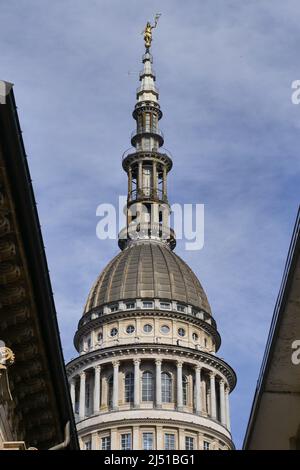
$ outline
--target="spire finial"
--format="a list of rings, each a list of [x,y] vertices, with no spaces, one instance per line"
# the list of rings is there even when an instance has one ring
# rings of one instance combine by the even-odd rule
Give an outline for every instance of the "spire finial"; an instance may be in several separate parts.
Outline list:
[[[161,15],[162,14],[158,13],[155,16],[154,21],[154,25],[150,25],[152,24],[148,21],[145,28],[142,33],[144,35],[145,47],[147,50],[151,47],[152,37],[152,29],[153,29],[157,27],[158,21]]]

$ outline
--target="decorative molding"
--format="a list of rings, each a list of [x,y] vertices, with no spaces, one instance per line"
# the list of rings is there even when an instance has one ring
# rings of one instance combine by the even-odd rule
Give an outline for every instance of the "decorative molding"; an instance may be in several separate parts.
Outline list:
[[[231,367],[221,359],[209,353],[199,350],[192,349],[181,346],[167,345],[151,343],[152,344],[143,344],[139,345],[135,344],[130,345],[126,344],[95,350],[77,357],[67,364],[67,373],[69,377],[80,373],[82,368],[86,369],[93,366],[94,362],[104,361],[100,364],[102,365],[113,360],[124,360],[126,359],[133,360],[135,355],[140,354],[139,359],[159,359],[153,356],[153,354],[158,354],[162,356],[160,360],[164,359],[163,355],[173,356],[171,359],[175,361],[179,359],[193,366],[201,365],[202,368],[211,367],[215,369],[215,373],[217,372],[226,379],[232,392],[236,384],[236,377],[235,373]],[[170,360],[170,357],[165,357],[166,360]],[[198,361],[195,363],[192,361]]]
[[[171,419],[166,416],[162,417],[148,418],[149,417],[141,418],[132,416],[128,413],[126,420],[122,419],[118,419],[107,422],[88,423],[93,417],[93,416],[86,418],[78,423],[77,424],[77,428],[79,436],[88,434],[96,431],[100,432],[117,427],[124,428],[125,426],[130,427],[135,425],[136,423],[141,426],[145,426],[146,425],[158,427],[164,425],[168,427],[173,426],[182,427],[186,428],[187,422],[179,419]],[[231,439],[231,434],[229,430],[220,423],[218,422],[220,429],[224,429],[228,435],[228,436],[217,430],[205,425],[189,421],[189,429],[203,434],[211,439],[217,438],[221,442],[226,444],[230,449],[234,450],[235,448],[233,441]],[[112,411],[111,414],[119,413],[119,411]],[[203,416],[204,419],[210,420],[210,418]],[[145,413],[150,410],[144,409]],[[139,411],[143,411],[143,409],[139,409]],[[167,412],[170,410],[162,410]]]

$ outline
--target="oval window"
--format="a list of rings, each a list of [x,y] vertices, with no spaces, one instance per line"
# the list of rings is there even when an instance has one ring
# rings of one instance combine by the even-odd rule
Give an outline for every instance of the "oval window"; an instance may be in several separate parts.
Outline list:
[[[143,328],[144,332],[149,333],[152,331],[152,325],[148,324],[145,324]]]
[[[165,325],[162,325],[160,329],[161,333],[166,334],[167,334],[171,331],[170,330],[169,326]]]
[[[132,334],[135,330],[135,327],[132,325],[128,325],[126,329],[126,331],[128,334]]]

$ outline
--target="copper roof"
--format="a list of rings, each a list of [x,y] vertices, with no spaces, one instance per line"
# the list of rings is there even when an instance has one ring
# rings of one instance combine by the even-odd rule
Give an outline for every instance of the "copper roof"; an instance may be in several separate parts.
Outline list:
[[[126,299],[145,298],[156,298],[173,300],[189,304],[202,309],[211,315],[211,310],[205,293],[197,277],[184,261],[163,244],[151,242],[135,244],[118,254],[107,266],[98,277],[91,290],[84,310],[84,314],[92,309],[107,303]]]

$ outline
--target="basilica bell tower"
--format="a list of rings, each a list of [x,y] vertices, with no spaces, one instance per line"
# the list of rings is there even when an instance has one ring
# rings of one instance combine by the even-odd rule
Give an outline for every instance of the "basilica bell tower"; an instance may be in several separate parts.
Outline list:
[[[169,226],[169,208],[167,180],[173,164],[170,153],[164,147],[164,137],[160,127],[162,114],[151,52],[152,32],[158,21],[157,15],[154,25],[147,23],[144,33],[145,47],[133,115],[136,125],[131,137],[131,148],[123,154],[122,166],[128,177],[127,219],[126,226],[119,234],[118,244],[121,252],[108,263],[91,288],[74,340],[78,356],[66,365],[81,449],[116,450],[229,450],[234,448],[230,430],[229,395],[236,383],[236,375],[230,366],[216,355],[222,341],[206,295],[198,279],[189,266],[173,251],[176,245],[175,233]]]

